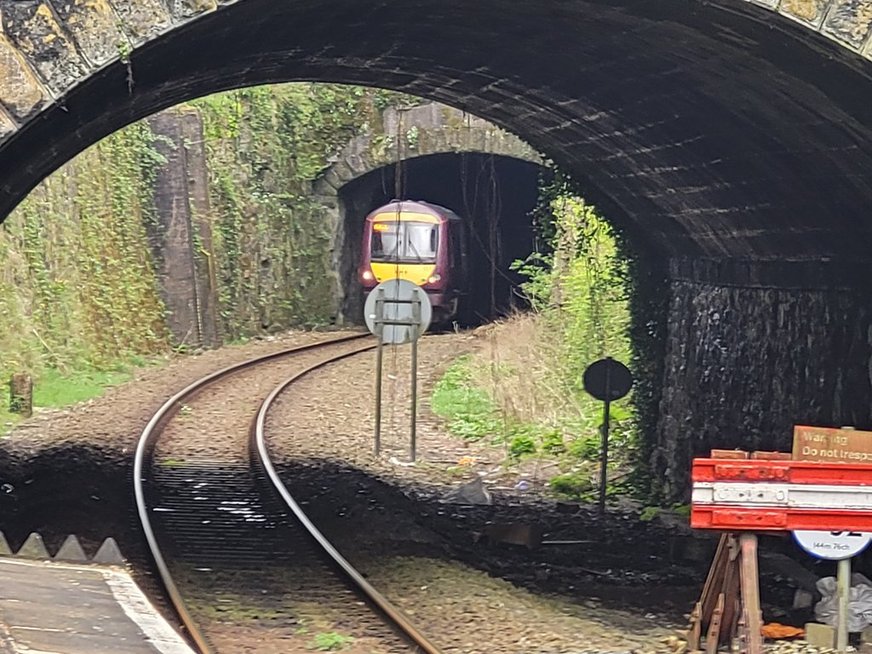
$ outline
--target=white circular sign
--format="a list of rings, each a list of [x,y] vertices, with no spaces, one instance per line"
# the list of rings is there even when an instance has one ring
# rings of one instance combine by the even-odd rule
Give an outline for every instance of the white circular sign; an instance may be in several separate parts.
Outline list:
[[[838,560],[850,558],[862,552],[872,540],[872,533],[851,531],[836,531],[832,532],[824,531],[797,530],[792,532],[797,543],[807,552],[813,556],[823,559]]]
[[[382,329],[382,343],[395,344],[410,342],[421,335],[428,329],[432,316],[432,307],[428,294],[421,288],[408,280],[392,279],[381,283],[370,292],[365,301],[364,316],[367,326],[372,333],[378,335],[377,315],[379,299],[383,299],[381,320],[391,323],[409,323],[407,324],[383,324]],[[420,312],[417,330],[412,325],[415,321],[413,303],[416,300],[420,302]]]

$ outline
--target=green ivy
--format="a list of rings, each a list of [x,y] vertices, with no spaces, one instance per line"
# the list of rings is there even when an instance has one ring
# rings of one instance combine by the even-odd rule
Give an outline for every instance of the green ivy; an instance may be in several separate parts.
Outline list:
[[[247,88],[201,99],[192,104],[203,116],[209,164],[219,304],[225,334],[230,340],[292,325],[311,326],[326,323],[333,318],[330,250],[333,230],[321,207],[311,196],[311,183],[330,165],[331,158],[356,134],[374,129],[381,124],[380,109],[402,100],[402,96],[384,91],[349,86],[316,84],[290,84],[276,86]]]
[[[0,231],[0,329],[0,379],[16,371],[28,371],[37,378],[92,369],[109,370],[133,356],[163,351],[166,346],[162,304],[158,298],[143,222],[150,209],[150,174],[161,161],[152,147],[152,136],[145,125],[136,125],[108,137],[48,178],[11,214]]]

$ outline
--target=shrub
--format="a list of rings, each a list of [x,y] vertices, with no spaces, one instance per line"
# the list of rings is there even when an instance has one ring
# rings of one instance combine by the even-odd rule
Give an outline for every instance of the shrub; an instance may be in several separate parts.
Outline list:
[[[556,476],[550,480],[549,484],[552,490],[557,494],[576,499],[580,499],[595,488],[590,478],[583,472],[577,471],[575,472],[567,473]]]
[[[511,458],[518,459],[528,454],[532,454],[536,452],[536,445],[533,437],[527,434],[522,434],[512,438],[509,444],[509,454]]]

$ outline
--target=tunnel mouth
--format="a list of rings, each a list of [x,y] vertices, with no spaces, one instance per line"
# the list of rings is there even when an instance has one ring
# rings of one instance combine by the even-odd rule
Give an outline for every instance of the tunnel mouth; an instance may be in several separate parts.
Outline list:
[[[363,300],[365,296],[359,275],[364,219],[373,210],[399,198],[430,203],[450,209],[461,217],[467,245],[468,286],[460,298],[456,315],[437,315],[432,328],[438,331],[478,326],[496,318],[527,310],[530,305],[518,287],[524,278],[512,269],[513,262],[525,259],[539,246],[532,221],[532,213],[538,203],[540,183],[551,176],[550,172],[538,164],[509,157],[474,152],[425,155],[382,167],[349,182],[339,190],[341,231],[341,255],[339,272],[342,286],[341,316],[349,324],[363,325]]]

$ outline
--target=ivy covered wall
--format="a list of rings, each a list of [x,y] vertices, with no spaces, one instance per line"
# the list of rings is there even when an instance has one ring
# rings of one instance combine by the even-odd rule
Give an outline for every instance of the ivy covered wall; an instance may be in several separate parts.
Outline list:
[[[155,289],[151,260],[145,243],[145,225],[152,217],[148,199],[154,172],[161,163],[152,146],[153,137],[146,125],[138,124],[113,135],[68,164],[37,187],[0,228],[0,376],[5,379],[12,370],[27,370],[36,374],[48,367],[64,371],[85,367],[109,367],[130,356],[161,351],[168,346],[162,306]]]
[[[358,87],[304,83],[256,87],[210,96],[170,110],[179,125],[158,116],[123,129],[77,157],[42,183],[0,228],[0,380],[19,370],[105,368],[135,356],[167,351],[174,345],[206,345],[297,325],[324,324],[336,315],[336,281],[332,271],[333,219],[311,195],[311,182],[329,165],[341,147],[358,134],[382,130],[381,111],[409,100],[395,93]],[[194,293],[201,314],[198,339],[177,334],[161,275],[167,263],[161,255],[167,214],[187,211],[195,270]]]
[[[382,109],[405,100],[401,95],[372,89],[322,84],[293,84],[243,89],[205,98],[192,103],[202,117],[207,160],[221,328],[228,339],[295,325],[317,325],[333,321],[337,312],[336,286],[331,254],[335,224],[311,192],[311,182],[328,166],[341,147],[358,134],[380,129]]]

